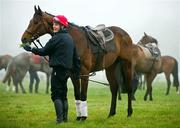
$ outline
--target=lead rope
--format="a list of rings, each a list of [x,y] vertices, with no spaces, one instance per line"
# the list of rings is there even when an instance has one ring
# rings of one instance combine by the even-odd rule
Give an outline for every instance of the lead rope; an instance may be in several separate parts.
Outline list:
[[[43,46],[40,42],[39,39],[36,39],[37,42],[39,43],[42,48],[43,48]],[[34,41],[34,40],[32,41],[36,48],[38,48],[38,47]],[[44,59],[48,62],[50,61],[44,56]]]

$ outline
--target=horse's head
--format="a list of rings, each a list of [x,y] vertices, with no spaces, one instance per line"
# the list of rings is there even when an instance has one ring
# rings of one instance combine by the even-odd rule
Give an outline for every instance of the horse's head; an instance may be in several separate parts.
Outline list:
[[[144,44],[151,43],[156,43],[154,44],[158,45],[158,41],[154,38],[148,35],[144,32],[144,35],[138,43],[139,44],[146,45]]]
[[[30,43],[34,40],[43,35],[48,33],[51,34],[52,34],[53,30],[52,29],[52,20],[53,16],[46,13],[41,10],[39,6],[38,7],[37,9],[35,5],[34,8],[35,12],[33,18],[31,19],[29,24],[27,28],[23,34],[21,39],[22,43]]]

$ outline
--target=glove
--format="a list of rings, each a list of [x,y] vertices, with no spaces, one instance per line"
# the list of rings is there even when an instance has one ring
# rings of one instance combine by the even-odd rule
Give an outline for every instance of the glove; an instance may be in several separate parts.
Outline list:
[[[27,45],[24,45],[23,48],[27,51],[31,51],[32,50],[31,46]]]

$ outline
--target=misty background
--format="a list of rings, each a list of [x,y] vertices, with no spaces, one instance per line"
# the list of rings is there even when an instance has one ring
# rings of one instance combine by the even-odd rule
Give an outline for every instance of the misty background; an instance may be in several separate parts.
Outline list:
[[[134,43],[137,43],[141,38],[145,32],[158,40],[160,48],[162,55],[169,55],[175,57],[180,63],[180,51],[179,53],[180,45],[180,0],[113,0],[109,1],[103,0],[74,0],[76,1],[70,0],[0,0],[0,55],[9,54],[13,56],[25,51],[21,48],[18,47],[21,42],[21,37],[23,33],[26,29],[28,25],[30,20],[33,16],[34,12],[34,5],[39,5],[43,11],[56,15],[65,15],[69,21],[81,26],[89,25],[93,27],[99,24],[104,24],[107,26],[118,26],[125,30],[129,34],[132,39]],[[40,39],[44,46],[50,38],[49,34],[44,36],[40,38]],[[97,76],[101,79],[105,79],[104,73]]]

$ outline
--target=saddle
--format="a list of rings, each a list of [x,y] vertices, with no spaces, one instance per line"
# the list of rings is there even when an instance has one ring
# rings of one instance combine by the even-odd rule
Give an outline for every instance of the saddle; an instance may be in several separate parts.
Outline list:
[[[109,51],[108,47],[107,46],[107,42],[109,42],[113,40],[114,38],[114,33],[108,28],[104,26],[106,25],[102,24],[97,25],[95,28],[93,28],[90,26],[86,26],[85,29],[87,33],[88,37],[93,44],[98,46],[105,51]]]
[[[32,54],[32,59],[35,64],[40,64],[41,62],[41,57],[38,55]]]
[[[114,34],[109,28],[105,27],[105,25],[103,24],[101,24],[99,25],[94,28],[93,28],[89,26],[81,27],[84,29],[86,36],[89,41],[89,44],[91,48],[92,53],[95,55],[96,59],[96,63],[93,70],[96,71],[98,71],[102,68],[100,68],[102,64],[103,58],[106,53],[111,51],[114,52],[116,48],[114,41]]]
[[[138,44],[137,46],[141,48],[141,49],[144,53],[147,58],[151,58],[151,57],[155,58],[159,58],[161,55],[161,53],[158,47],[151,45],[147,45],[143,46]]]
[[[158,47],[153,45],[151,44],[153,43],[149,43],[144,46],[150,51],[150,52],[153,57],[160,57],[161,55],[161,53]]]

